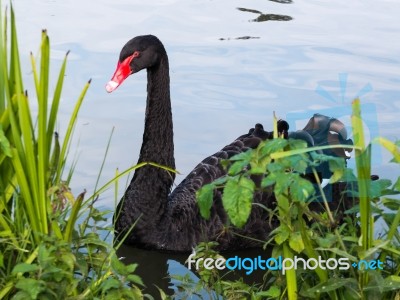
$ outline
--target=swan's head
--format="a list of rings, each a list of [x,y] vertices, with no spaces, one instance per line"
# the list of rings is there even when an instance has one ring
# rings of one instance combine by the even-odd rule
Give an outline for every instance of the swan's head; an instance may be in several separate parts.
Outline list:
[[[117,66],[113,76],[106,86],[106,89],[109,93],[113,91],[130,75],[144,69],[151,68],[159,64],[161,56],[165,54],[164,47],[158,38],[152,35],[146,35],[142,36],[138,36],[127,42],[123,48],[122,48]]]

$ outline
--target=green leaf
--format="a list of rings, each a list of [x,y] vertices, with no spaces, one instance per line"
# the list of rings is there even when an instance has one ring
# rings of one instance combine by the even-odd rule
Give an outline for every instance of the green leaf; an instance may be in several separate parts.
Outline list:
[[[338,238],[336,235],[330,234],[329,233],[322,237],[317,237],[316,240],[317,243],[320,247],[327,248],[331,247],[337,242]]]
[[[39,270],[40,268],[38,265],[34,264],[23,263],[19,263],[13,268],[12,273],[12,274],[16,274],[20,273],[25,274],[23,273],[33,272]]]
[[[287,191],[292,182],[293,178],[292,180],[293,174],[291,173],[280,173],[276,175],[276,183],[274,189],[275,194],[277,195],[281,195],[287,193]]]
[[[216,187],[220,185],[224,185],[228,179],[230,177],[226,176],[222,176],[224,177],[216,178],[218,179],[214,180],[212,184]]]
[[[137,269],[138,264],[134,264],[136,263],[132,264],[126,265],[126,270],[128,273],[132,273],[135,272],[136,268]]]
[[[391,141],[385,138],[381,137],[378,137],[373,140],[373,142],[379,143],[384,147],[390,152],[391,152],[393,156],[393,160],[391,161],[395,162],[400,163],[400,142],[394,143]]]
[[[274,174],[279,172],[280,173],[284,172],[286,169],[284,165],[278,162],[273,162],[268,165],[267,168],[269,174]]]
[[[305,295],[313,298],[318,295],[322,293],[325,293],[333,291],[346,286],[347,287],[356,287],[358,283],[356,279],[352,278],[332,278],[327,281],[319,284],[309,289],[305,292]]]
[[[72,236],[73,230],[76,224],[76,222],[78,218],[78,214],[81,208],[83,201],[85,193],[86,192],[84,192],[79,195],[78,196],[74,203],[73,202],[71,213],[69,219],[68,219],[64,235],[64,241],[71,242],[72,240]]]
[[[233,161],[247,161],[245,162],[249,163],[252,155],[252,150],[251,149],[244,152],[242,152],[233,156],[228,160]]]
[[[231,221],[234,225],[238,227],[242,227],[246,223],[251,211],[251,207],[253,199],[253,195],[255,187],[254,181],[246,177],[242,176],[240,177],[233,177],[228,180],[224,189],[223,195],[222,199],[223,205]]]
[[[11,151],[10,144],[7,138],[4,133],[3,128],[2,130],[2,126],[0,123],[0,148],[1,150],[6,156],[11,157]]]
[[[272,232],[275,233],[276,233],[274,239],[277,244],[280,245],[286,241],[287,241],[290,235],[290,230],[288,226],[282,223],[281,224],[281,225]]]
[[[294,176],[295,180],[290,186],[290,193],[292,197],[292,200],[295,201],[304,202],[310,198],[314,193],[315,192],[314,187],[311,182],[298,176]]]
[[[304,249],[304,243],[300,232],[295,232],[290,234],[289,243],[290,248],[297,252],[298,253],[302,252]]]
[[[381,200],[382,204],[386,207],[391,210],[395,210],[399,209],[400,205],[400,199],[390,198],[385,198]]]
[[[45,283],[42,281],[34,279],[28,278],[23,278],[19,279],[15,286],[16,288],[24,291],[28,294],[29,294],[32,299],[38,299],[38,295],[43,291],[46,289]]]
[[[238,174],[244,170],[248,164],[248,162],[247,161],[239,160],[237,161],[235,161],[230,167],[228,171],[228,175],[233,176]]]
[[[358,259],[354,256],[345,251],[341,250],[337,248],[323,248],[319,247],[314,250],[321,251],[328,251],[333,253],[341,257],[347,258],[351,261],[358,261]]]
[[[200,211],[201,216],[206,219],[208,220],[210,217],[210,210],[212,206],[213,202],[214,190],[214,185],[212,184],[207,184],[203,186],[196,192],[196,194],[197,200]]]
[[[330,179],[330,183],[334,183],[340,180],[341,180],[345,173],[345,160],[341,157],[330,157],[329,162],[329,168],[332,173],[333,173]]]
[[[286,157],[285,160],[287,167],[288,167],[299,173],[304,174],[308,166],[308,159],[303,155],[291,155],[293,156]]]
[[[230,161],[234,163],[229,167],[228,174],[228,175],[233,176],[238,174],[244,170],[249,164],[251,159],[254,154],[255,150],[251,149],[247,151],[239,153],[239,154],[233,156],[230,160]]]
[[[276,178],[274,174],[272,173],[268,175],[269,176],[264,177],[261,183],[261,187],[265,188],[272,185],[276,183]]]
[[[108,278],[102,285],[102,291],[103,293],[108,291],[112,289],[118,289],[120,287],[121,283],[120,281],[114,278]]]
[[[286,147],[288,144],[288,140],[279,138],[278,139],[268,140],[260,146],[262,155],[265,155],[283,151],[284,147]]]
[[[281,295],[281,293],[280,288],[274,285],[267,290],[268,291],[264,291],[258,292],[256,293],[257,299],[262,297],[277,298]]]
[[[111,261],[111,265],[113,269],[114,269],[117,274],[124,276],[128,275],[129,273],[127,269],[127,267],[124,263],[120,261],[116,255],[112,255]]]
[[[144,284],[142,280],[139,276],[134,274],[131,274],[126,277],[126,278],[129,282],[139,285],[144,286]]]
[[[393,187],[394,187],[395,190],[400,192],[400,177],[398,177],[398,178]]]
[[[68,269],[68,271],[73,272],[76,260],[75,256],[71,253],[68,252],[61,254],[61,262],[62,260],[67,267]]]

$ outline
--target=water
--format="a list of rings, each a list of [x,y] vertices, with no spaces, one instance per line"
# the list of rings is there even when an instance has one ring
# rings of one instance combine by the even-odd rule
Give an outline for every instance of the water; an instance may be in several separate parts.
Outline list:
[[[71,189],[77,194],[85,188],[91,191],[94,187],[110,132],[115,127],[110,150],[100,183],[104,183],[114,175],[116,167],[123,171],[136,162],[141,143],[146,93],[146,73],[135,74],[112,94],[107,94],[103,87],[113,73],[120,49],[126,41],[137,35],[152,33],[160,38],[166,46],[170,60],[176,158],[176,165],[182,175],[177,178],[177,183],[203,158],[218,150],[258,122],[271,129],[273,110],[280,117],[289,120],[292,129],[299,129],[315,111],[339,118],[349,126],[349,109],[351,101],[355,96],[361,96],[367,134],[371,139],[378,134],[394,141],[400,137],[400,41],[398,37],[400,30],[400,2],[395,0],[313,1],[226,1],[168,0],[145,3],[141,1],[122,1],[32,0],[14,1],[25,77],[32,82],[29,65],[29,51],[38,52],[41,28],[47,28],[51,38],[53,67],[57,70],[66,51],[71,50],[65,83],[59,129],[62,136],[67,118],[85,82],[92,77],[92,83],[81,112],[74,145],[80,155]],[[389,162],[390,155],[374,147],[373,172],[392,179],[399,173]],[[115,200],[110,190],[99,202],[102,206],[112,208]],[[178,270],[178,259],[170,257],[168,270]],[[153,252],[140,262],[143,266],[160,255]],[[128,251],[129,260],[141,257]],[[123,194],[124,184],[121,183],[119,194]],[[27,88],[33,92],[32,83]]]

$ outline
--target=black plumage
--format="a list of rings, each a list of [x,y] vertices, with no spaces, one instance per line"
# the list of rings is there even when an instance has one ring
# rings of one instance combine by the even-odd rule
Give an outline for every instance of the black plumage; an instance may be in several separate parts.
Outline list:
[[[231,250],[257,246],[255,239],[265,241],[271,231],[277,225],[270,221],[269,211],[254,205],[248,221],[242,229],[227,227],[228,219],[221,202],[222,190],[215,190],[210,220],[205,220],[200,215],[196,200],[196,191],[204,185],[224,175],[226,171],[221,165],[220,161],[259,145],[262,140],[272,138],[272,134],[264,130],[262,124],[256,124],[254,128],[197,165],[183,181],[171,192],[175,174],[154,166],[147,165],[136,170],[132,180],[117,208],[114,218],[116,235],[124,236],[135,222],[134,230],[130,231],[124,242],[145,248],[175,251],[191,251],[193,247],[201,241],[213,240],[219,242],[220,250]],[[172,114],[171,110],[169,65],[166,51],[159,39],[151,35],[134,37],[122,48],[116,72],[107,86],[107,91],[112,92],[127,76],[147,68],[148,83],[144,135],[138,163],[145,162],[152,162],[175,169]],[[254,193],[254,202],[262,203],[266,207],[272,208],[276,205],[274,195],[267,191]],[[286,136],[288,127],[286,122],[280,122],[280,129]],[[251,240],[240,237],[240,235],[254,238]]]

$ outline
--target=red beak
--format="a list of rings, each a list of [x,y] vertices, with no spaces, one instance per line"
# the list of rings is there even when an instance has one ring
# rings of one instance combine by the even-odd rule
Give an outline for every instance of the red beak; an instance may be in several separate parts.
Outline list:
[[[106,90],[109,94],[110,93],[116,89],[128,76],[132,74],[132,71],[130,67],[130,64],[133,59],[137,55],[133,54],[132,56],[127,57],[124,61],[120,62],[118,62],[116,70],[113,76],[110,81],[106,84]]]

